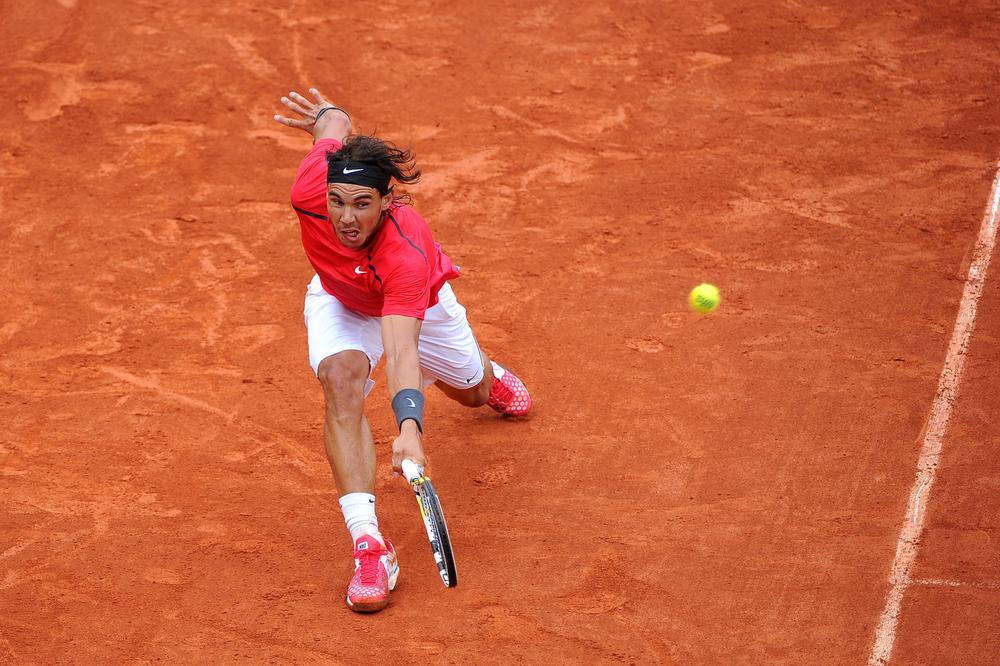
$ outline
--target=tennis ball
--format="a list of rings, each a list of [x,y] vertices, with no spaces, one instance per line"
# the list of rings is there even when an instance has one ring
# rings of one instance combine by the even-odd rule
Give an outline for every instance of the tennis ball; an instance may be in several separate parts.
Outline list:
[[[702,283],[692,289],[689,296],[689,303],[691,308],[696,311],[704,313],[708,313],[714,311],[718,306],[721,299],[719,289],[712,284]]]

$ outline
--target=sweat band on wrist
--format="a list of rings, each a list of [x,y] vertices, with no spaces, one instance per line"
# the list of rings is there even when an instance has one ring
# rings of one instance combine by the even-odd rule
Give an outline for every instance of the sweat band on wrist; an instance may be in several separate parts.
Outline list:
[[[320,119],[326,111],[336,110],[342,112],[348,119],[350,122],[350,116],[345,110],[335,106],[329,106],[321,109],[317,112],[314,119],[314,123],[318,123]]]
[[[404,420],[411,419],[415,421],[419,431],[423,433],[422,421],[424,406],[424,395],[419,389],[405,388],[396,393],[392,400],[392,406],[397,422],[400,429]]]

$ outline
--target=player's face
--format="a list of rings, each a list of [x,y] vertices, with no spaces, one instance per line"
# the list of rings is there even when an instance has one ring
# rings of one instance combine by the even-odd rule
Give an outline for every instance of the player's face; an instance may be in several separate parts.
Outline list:
[[[390,193],[381,197],[376,189],[358,185],[334,183],[328,185],[327,203],[330,220],[338,240],[345,246],[352,249],[358,249],[364,247],[378,228],[382,218],[382,213],[389,207],[392,198]]]

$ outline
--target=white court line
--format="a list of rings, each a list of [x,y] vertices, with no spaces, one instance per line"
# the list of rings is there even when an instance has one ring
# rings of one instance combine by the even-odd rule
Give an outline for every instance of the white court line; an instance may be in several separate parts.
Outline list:
[[[943,437],[946,431],[960,382],[970,338],[975,326],[977,307],[996,240],[998,206],[1000,206],[1000,164],[998,164],[986,210],[984,214],[964,288],[954,329],[947,351],[936,394],[931,407],[917,464],[915,481],[911,489],[905,517],[897,543],[896,551],[889,578],[891,586],[875,635],[873,646],[868,662],[869,666],[883,666],[889,662],[894,643],[902,599],[907,588],[912,582],[910,575],[916,556],[925,521],[928,495],[933,484],[940,458]]]
[[[945,579],[912,579],[909,584],[919,586],[938,587],[942,586],[947,587],[959,587],[987,589],[1000,589],[1000,582],[993,582],[989,581],[981,582],[969,582],[957,580]]]

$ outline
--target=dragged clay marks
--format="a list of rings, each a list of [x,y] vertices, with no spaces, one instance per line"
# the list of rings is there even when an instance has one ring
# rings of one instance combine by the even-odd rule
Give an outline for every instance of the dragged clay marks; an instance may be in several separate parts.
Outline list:
[[[613,148],[624,147],[606,136],[628,126],[632,106],[624,104],[584,115],[566,106],[568,101],[562,97],[562,89],[557,89],[547,97],[519,97],[520,106],[516,108],[497,104],[492,105],[476,104],[478,108],[486,110],[504,121],[504,130],[513,133],[521,133],[526,128],[536,136],[579,147],[583,147],[600,142],[603,146]],[[558,116],[564,117],[564,122],[553,124],[537,119],[538,116]],[[578,123],[566,122],[565,117],[580,116]]]
[[[308,474],[317,461],[288,438],[278,437],[245,419],[234,422],[245,386],[241,382],[246,357],[283,338],[284,326],[251,317],[234,326],[228,319],[230,297],[241,292],[240,284],[261,274],[263,269],[254,252],[241,238],[217,230],[210,216],[186,215],[153,223],[146,217],[126,221],[120,231],[109,234],[106,245],[91,255],[94,268],[85,284],[72,285],[60,300],[75,311],[75,323],[60,335],[50,330],[42,337],[32,330],[48,314],[49,302],[21,310],[25,317],[10,319],[5,330],[12,344],[2,361],[5,375],[19,378],[8,395],[27,408],[52,414],[75,413],[79,416],[40,427],[54,452],[83,445],[103,452],[130,431],[136,438],[133,447],[162,455],[163,438],[157,427],[177,419],[200,424],[202,434],[228,430],[224,441],[235,450],[250,451],[250,467],[291,465]],[[37,503],[38,487],[30,483],[29,469],[45,469],[49,461],[28,454],[7,459],[12,472],[21,476],[25,504]],[[33,424],[10,422],[15,451],[32,438]],[[67,573],[53,573],[40,564],[15,580],[72,579]],[[171,435],[173,448],[191,442],[191,432]],[[134,460],[137,469],[149,470],[157,458]],[[170,577],[161,571],[145,577],[163,585]],[[248,461],[232,461],[234,467],[247,467]],[[102,549],[99,533],[92,547]],[[51,550],[54,544],[45,541],[39,547]],[[210,436],[204,450],[216,446]],[[79,483],[67,477],[66,488]],[[54,395],[55,382],[62,388]]]
[[[50,120],[61,115],[66,107],[117,97],[128,98],[142,94],[142,87],[137,83],[124,80],[98,81],[89,80],[85,63],[36,62],[24,60],[17,60],[5,65],[6,76],[11,77],[18,90],[25,91],[19,100],[23,115],[31,122],[41,122]]]
[[[5,349],[7,344],[20,332],[35,325],[39,322],[42,313],[41,309],[26,296],[14,293],[8,293],[10,314],[5,314],[3,322],[0,326],[0,347]],[[4,361],[0,361],[0,367],[4,367],[10,359],[5,357]]]
[[[638,337],[627,337],[624,344],[627,349],[646,354],[653,354],[661,352],[665,349],[665,345],[657,337],[651,336],[640,336]]]
[[[473,483],[483,488],[495,488],[507,485],[511,482],[515,475],[515,468],[514,461],[510,459],[506,459],[481,468],[477,470],[472,478]]]
[[[246,353],[254,352],[261,348],[281,340],[286,337],[285,325],[279,324],[246,324],[232,327],[228,334],[229,344],[240,349]]]
[[[691,64],[689,68],[691,72],[703,69],[708,69],[722,66],[732,62],[732,58],[721,54],[700,51],[686,57]]]
[[[45,607],[57,597],[70,592],[96,605],[100,603],[99,580],[88,578],[93,569],[87,564],[95,550],[99,551],[116,538],[115,533],[125,526],[139,521],[162,526],[163,534],[171,530],[167,525],[185,513],[179,508],[163,502],[157,494],[135,490],[123,468],[115,470],[125,475],[114,478],[83,479],[70,470],[58,470],[48,465],[44,475],[37,468],[52,458],[51,451],[25,452],[35,467],[16,483],[8,486],[8,498],[12,513],[24,525],[14,533],[15,541],[8,543],[0,554],[0,590],[17,597],[34,595]],[[37,588],[41,583],[44,592],[39,595]]]
[[[224,138],[223,132],[195,121],[177,120],[145,123],[123,123],[108,135],[96,169],[86,172],[85,176],[94,186],[104,188],[131,187],[127,210],[131,216],[138,210],[149,214],[154,211],[177,210],[180,206],[209,201],[215,191],[213,184],[199,175],[197,160],[192,158],[202,153],[203,147]],[[164,191],[172,186],[185,191],[183,199],[164,196]],[[127,202],[115,201],[119,206]]]
[[[592,217],[588,222],[591,232],[584,237],[589,239],[576,244],[573,254],[568,266],[568,271],[577,275],[594,278],[606,275],[610,267],[614,266],[617,247],[622,241],[622,232],[615,227],[614,221],[607,218]]]
[[[960,177],[971,169],[967,155],[947,153],[903,162],[898,169],[876,173],[851,173],[820,176],[808,173],[776,168],[740,183],[740,189],[747,195],[727,201],[728,210],[725,214],[736,224],[761,224],[771,227],[788,215],[811,228],[815,237],[847,238],[866,243],[882,243],[887,239],[885,226],[873,227],[872,220],[895,212],[899,221],[889,221],[891,232],[897,232],[924,217],[921,207],[912,202],[900,204],[886,198],[886,193],[916,183],[942,183]]]
[[[17,344],[5,357],[5,363],[23,367],[41,363],[48,365],[70,357],[75,364],[148,346],[168,345],[174,348],[169,357],[177,357],[176,344],[186,342],[192,348],[212,348],[219,340],[227,307],[225,285],[260,274],[261,269],[252,252],[238,238],[212,229],[196,230],[199,218],[194,216],[151,223],[145,215],[130,222],[131,230],[109,234],[105,248],[81,248],[86,257],[79,262],[93,265],[85,280],[73,280],[54,288],[44,283],[30,295],[32,304],[9,321],[3,331],[10,340],[28,324],[41,325],[40,307],[58,307],[58,317],[49,316],[48,326],[68,316],[74,318],[73,328],[53,331],[43,339]],[[257,332],[245,327],[240,333],[241,343],[254,347],[281,336],[269,323]],[[211,314],[192,314],[202,308]],[[129,246],[127,253],[118,250]]]
[[[304,138],[306,135],[298,135],[287,128],[281,129],[274,129],[269,126],[259,128],[250,130],[245,133],[245,136],[250,139],[266,139],[272,141],[281,147],[288,150],[293,151],[300,156],[305,154],[309,148],[308,138]],[[268,123],[274,123],[273,120],[268,119]]]
[[[280,78],[278,70],[271,62],[262,55],[255,45],[254,36],[226,34],[225,39],[235,53],[237,63],[258,78],[268,81],[274,81]]]
[[[564,197],[594,176],[596,163],[606,158],[603,150],[596,156],[576,139],[542,131],[548,150],[524,155],[511,145],[474,152],[459,159],[445,159],[435,154],[423,155],[420,163],[426,175],[413,191],[421,201],[420,208],[431,222],[450,255],[462,266],[466,277],[457,287],[467,293],[474,328],[485,348],[498,351],[511,339],[511,329],[527,307],[531,308],[547,287],[541,278],[552,270],[550,256],[540,259],[537,255],[550,255],[553,247],[572,254],[573,236],[547,214],[532,208],[536,196]],[[587,264],[588,252],[599,252],[599,242],[586,242],[569,270],[590,274],[598,269]],[[513,125],[532,122],[501,107],[481,107]],[[501,259],[496,250],[509,246],[523,247],[522,255],[515,264]],[[634,154],[608,154],[608,160],[633,160]],[[622,114],[612,112],[610,124],[618,123]]]
[[[773,212],[786,213],[800,219],[841,228],[854,233],[865,233],[864,227],[851,223],[844,214],[850,212],[846,204],[837,200],[827,188],[821,188],[821,191],[809,192],[802,189],[793,191],[789,197],[786,189],[784,196],[772,196],[760,187],[746,184],[746,189],[752,197],[751,201],[764,203]]]
[[[518,183],[519,190],[526,193],[530,187],[533,192],[543,191],[551,188],[568,190],[570,186],[580,184],[588,179],[598,158],[580,150],[564,149],[555,151],[539,164],[531,165],[521,173]],[[607,120],[613,124],[620,122],[617,114]],[[606,154],[602,154],[601,159],[606,158]],[[623,109],[620,116],[624,117]]]
[[[135,612],[150,605],[164,609],[175,608],[182,595],[190,593],[191,567],[184,554],[172,546],[188,520],[187,507],[182,509],[158,493],[136,490],[126,469],[104,469],[104,478],[85,479],[72,472],[58,471],[58,466],[46,465],[46,473],[34,472],[31,485],[11,487],[7,502],[14,512],[29,516],[32,523],[10,534],[15,540],[0,556],[0,593],[9,603],[31,607],[31,613],[14,615],[13,622],[4,622],[4,634],[12,639],[21,661],[46,650],[43,641],[69,645],[80,629],[52,617],[82,614],[101,622],[122,601],[124,589],[143,601],[129,604]],[[94,642],[86,642],[77,648],[77,656],[93,655]],[[38,469],[47,461],[36,458],[33,463]]]
[[[448,252],[459,265],[468,265],[468,273],[479,271],[479,257],[483,252],[483,240],[493,243],[504,243],[521,233],[519,226],[511,221],[518,195],[517,191],[510,183],[514,170],[509,160],[497,146],[463,154],[457,153],[446,155],[428,153],[418,155],[418,163],[423,171],[422,180],[412,188],[418,209],[428,220]]]
[[[624,556],[624,549],[604,547],[601,555],[595,554],[585,566],[586,570],[579,578],[578,589],[566,595],[564,601],[568,607],[577,612],[588,615],[597,615],[615,612],[623,608],[631,599],[637,602],[642,602],[636,594],[648,588],[647,582],[634,579],[636,571],[627,565]],[[630,548],[649,548],[652,540],[647,537],[629,545]]]
[[[787,72],[791,70],[836,67],[861,73],[870,81],[886,88],[898,91],[921,82],[911,64],[912,60],[937,49],[931,42],[921,43],[910,34],[899,29],[899,23],[882,20],[876,16],[866,16],[864,21],[846,27],[844,17],[834,15],[829,8],[816,5],[812,7],[801,6],[792,10],[802,22],[812,30],[822,33],[838,29],[841,40],[823,40],[823,45],[813,49],[780,55],[769,60],[767,68],[777,72]],[[932,70],[926,72],[933,77]]]
[[[217,397],[239,380],[238,372],[213,371],[190,363],[164,372],[105,366],[98,377],[85,371],[81,376],[93,389],[53,397],[44,385],[30,396],[22,391],[27,408],[43,422],[14,423],[16,434],[0,448],[10,473],[2,469],[7,511],[20,518],[5,521],[4,537],[11,537],[0,550],[0,597],[32,608],[12,625],[17,647],[32,651],[43,637],[62,642],[72,639],[52,617],[68,613],[100,617],[113,611],[120,599],[138,595],[143,611],[176,608],[182,595],[209,593],[203,586],[205,558],[226,558],[243,552],[251,563],[260,558],[260,549],[249,552],[239,494],[246,475],[255,470],[297,463],[298,471],[291,479],[280,473],[288,493],[314,493],[312,484],[290,483],[320,471],[323,491],[329,492],[326,470],[312,454],[244,418],[234,423],[227,413],[194,392],[209,383]],[[220,455],[225,451],[249,454],[233,461]],[[100,471],[81,475],[79,461]],[[256,538],[274,551],[276,542]],[[30,426],[45,437],[32,438]],[[210,576],[214,587],[221,574]],[[86,451],[83,461],[74,451]]]
[[[480,343],[488,353],[498,354],[506,350],[509,343],[516,343],[518,336],[516,332],[518,319],[537,304],[537,297],[545,291],[545,286],[537,280],[527,284],[522,279],[527,276],[539,277],[538,270],[533,268],[525,269],[507,266],[486,267],[487,259],[478,260],[476,270],[469,272],[466,282],[458,281],[455,287],[469,311],[470,322]]]
[[[543,646],[546,653],[565,657],[568,662],[609,661],[624,663],[637,663],[640,651],[628,645],[628,640],[615,631],[613,624],[590,618],[582,618],[574,613],[567,614],[560,606],[553,607],[553,599],[547,598],[544,603],[548,610],[544,621],[539,621],[535,611],[518,602],[507,605],[496,603],[496,599],[487,599],[475,604],[470,610],[482,640],[494,641],[501,640],[505,657],[515,662],[530,663],[539,659],[539,647]],[[456,657],[461,661],[474,661],[483,654],[476,647],[479,641],[470,642],[449,648],[447,655]]]
[[[492,589],[478,588],[466,593],[465,605],[476,619],[476,625],[485,635],[482,640],[505,640],[504,649],[510,659],[530,663],[538,659],[537,645],[556,655],[574,655],[570,661],[602,663],[639,663],[657,660],[657,655],[664,653],[661,645],[635,628],[631,618],[634,608],[650,605],[653,601],[649,583],[635,577],[639,570],[629,565],[623,549],[600,547],[596,553],[586,529],[587,522],[576,516],[577,528],[567,540],[543,533],[529,539],[534,547],[513,552],[503,569],[516,566],[528,571],[547,571],[544,592],[533,584],[525,597],[503,599],[502,591],[510,587],[499,586],[500,596],[494,595]],[[448,655],[460,656],[465,649],[474,649],[474,645],[449,647]],[[656,544],[647,538],[638,548],[655,550]],[[553,567],[551,551],[560,552],[558,566]]]
[[[121,368],[102,366],[99,371],[107,374],[125,384],[151,393],[161,400],[174,403],[221,417],[228,423],[234,419],[235,413],[226,411],[209,403],[163,386],[159,373],[155,373],[144,377],[133,373]],[[192,378],[199,375],[204,383],[204,373],[191,373],[187,376],[179,378],[178,382],[187,389],[188,393],[192,392]]]
[[[144,327],[148,340],[166,341],[156,331],[173,331],[172,341],[188,343],[203,348],[214,348],[220,341],[220,330],[225,326],[232,296],[239,291],[241,285],[260,276],[264,269],[262,263],[244,240],[217,227],[211,216],[184,214],[178,218],[162,220],[144,227],[139,226],[129,235],[146,246],[146,250],[121,263],[109,279],[109,289],[116,282],[124,280],[136,286],[136,296],[144,303],[140,306],[152,317],[135,324]],[[270,323],[265,323],[256,336],[246,328],[241,335],[245,341],[260,346],[262,340],[277,339],[278,335]]]
[[[420,160],[424,173],[419,185],[421,196],[430,196],[461,191],[471,184],[483,183],[498,178],[507,171],[509,165],[497,158],[501,150],[495,146],[453,158],[448,158],[432,154],[421,155]]]
[[[104,160],[82,175],[98,191],[111,186],[111,177],[127,190],[133,207],[144,211],[142,215],[124,221],[113,207],[74,220],[81,225],[103,230],[104,244],[88,248],[86,229],[77,229],[71,251],[87,258],[77,263],[91,265],[85,279],[60,285],[60,309],[74,320],[74,326],[26,345],[27,328],[41,324],[40,307],[55,306],[54,299],[25,303],[5,324],[0,334],[15,346],[3,359],[10,372],[38,372],[40,368],[76,367],[86,370],[114,355],[140,356],[140,366],[150,357],[145,353],[168,348],[167,359],[190,358],[189,350],[214,349],[222,339],[228,305],[225,285],[256,277],[262,270],[252,251],[233,235],[214,231],[213,222],[188,213],[150,224],[148,211],[161,210],[164,183],[177,178],[178,166],[190,162],[184,158],[215,135],[199,122],[175,121],[120,125],[101,149]],[[132,81],[91,81],[85,64],[39,63],[20,60],[7,65],[24,97],[18,101],[29,124],[50,121],[72,106],[98,107],[109,100],[141,98],[143,90]],[[178,380],[189,385],[176,392],[152,389],[138,380],[130,383],[170,403],[228,414],[210,404],[218,399],[215,388],[191,386],[191,376]],[[272,323],[247,323],[238,329],[233,346],[252,351],[281,338],[282,330]],[[204,187],[192,187],[192,200],[204,199],[208,194]],[[107,230],[108,217],[122,222],[121,231]],[[45,293],[50,285],[36,285]],[[137,181],[145,187],[128,188]]]

